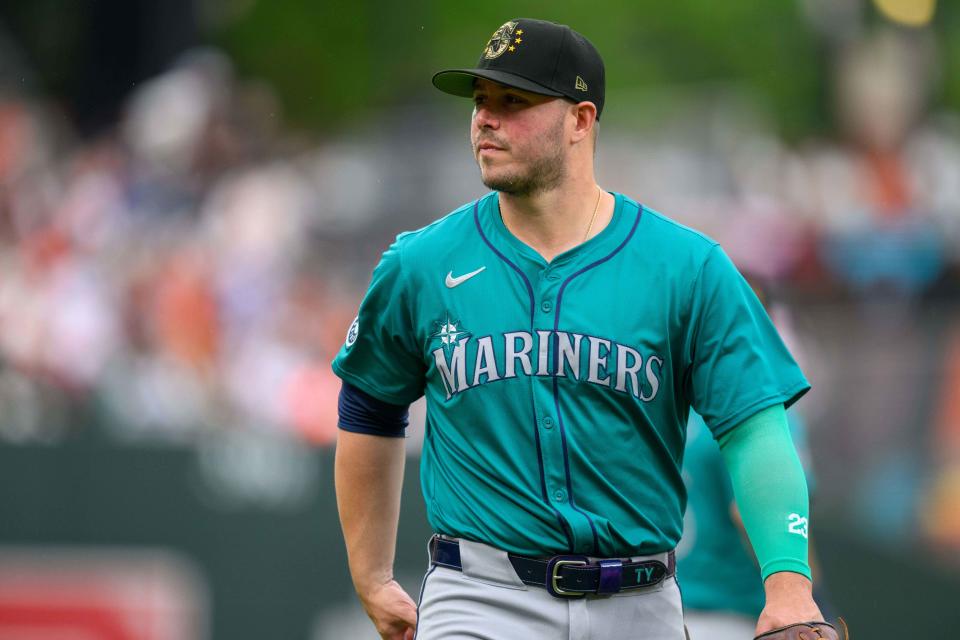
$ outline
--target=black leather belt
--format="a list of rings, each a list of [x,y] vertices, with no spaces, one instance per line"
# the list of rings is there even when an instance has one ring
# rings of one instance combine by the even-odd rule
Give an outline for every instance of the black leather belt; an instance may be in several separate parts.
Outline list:
[[[610,594],[653,586],[658,584],[675,573],[675,554],[673,550],[667,552],[667,565],[655,559],[635,562],[621,559],[602,559],[591,562],[585,555],[559,555],[546,558],[538,558],[508,554],[508,558],[521,581],[528,585],[543,587],[552,595],[559,598],[580,597],[590,594]],[[459,545],[458,541],[434,536],[430,544],[430,556],[432,564],[462,571]]]

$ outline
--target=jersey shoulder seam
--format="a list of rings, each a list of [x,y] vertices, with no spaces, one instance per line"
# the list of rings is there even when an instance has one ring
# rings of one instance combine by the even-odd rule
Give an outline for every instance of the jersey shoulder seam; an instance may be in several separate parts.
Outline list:
[[[471,212],[475,201],[471,201],[420,228],[413,230],[405,231],[397,235],[398,241],[402,240],[408,242],[425,232],[447,221]]]
[[[676,229],[697,237],[709,244],[711,248],[719,244],[715,239],[698,230],[683,224],[645,205],[638,204],[644,214],[650,214],[655,218]]]
[[[688,293],[685,311],[687,318],[685,325],[690,327],[691,321],[695,322],[693,328],[694,332],[699,331],[699,318],[693,320],[692,315],[694,297],[694,293],[701,279],[705,266],[719,246],[719,243],[713,242],[706,252],[699,266],[695,275],[692,279]],[[683,349],[685,357],[689,357],[689,361],[688,368],[693,366],[694,362],[693,354],[688,351],[692,349],[693,335],[688,331]],[[703,234],[699,234],[703,237],[706,238]]]
[[[416,311],[414,307],[418,300],[416,295],[411,295],[411,288],[416,285],[412,281],[416,275],[406,269],[404,256],[406,243],[399,242],[399,237],[397,244],[398,258],[398,268],[401,279],[399,291],[400,304],[406,315],[405,321],[413,333],[402,337],[405,346],[413,355],[418,353],[415,341],[411,342],[411,338],[415,335],[415,324]]]

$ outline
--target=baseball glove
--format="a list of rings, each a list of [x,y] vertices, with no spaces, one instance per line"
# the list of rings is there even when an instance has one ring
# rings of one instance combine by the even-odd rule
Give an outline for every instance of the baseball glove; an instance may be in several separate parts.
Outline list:
[[[798,623],[770,631],[755,637],[756,640],[849,640],[848,630],[844,621],[840,618],[839,622],[843,630],[842,634],[831,624],[824,622],[816,622]]]

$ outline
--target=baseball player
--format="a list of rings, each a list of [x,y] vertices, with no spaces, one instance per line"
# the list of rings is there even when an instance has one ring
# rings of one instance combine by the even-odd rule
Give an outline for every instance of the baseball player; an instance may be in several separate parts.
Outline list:
[[[604,110],[604,65],[592,43],[569,27],[529,18],[503,23],[483,46],[478,67],[443,71],[432,78],[438,90],[473,100],[469,140],[488,194],[415,232],[400,234],[383,255],[333,368],[342,381],[335,487],[354,587],[382,638],[410,640],[571,638],[683,640],[685,633],[673,551],[680,537],[685,493],[680,470],[689,408],[699,411],[720,446],[764,580],[765,606],[755,629],[759,633],[822,617],[811,595],[807,550],[808,506],[805,479],[787,429],[785,409],[810,388],[752,291],[716,243],[621,194],[602,190],[594,180],[593,159],[599,120]],[[422,487],[431,526],[430,561],[418,604],[394,582],[392,571],[403,468],[407,406],[424,394],[428,405],[421,467]]]
[[[763,588],[758,567],[743,532],[742,523],[722,457],[709,429],[700,416],[691,410],[688,424],[683,473],[688,492],[683,537],[677,549],[678,572],[683,589],[684,619],[691,640],[740,640],[751,637],[764,603]],[[802,459],[805,442],[805,426],[797,411],[789,410],[787,416],[792,436]]]
[[[691,640],[740,640],[751,637],[764,603],[763,588],[758,567],[743,531],[743,526],[723,459],[711,432],[700,416],[691,410],[687,428],[687,437],[683,465],[683,475],[688,495],[683,537],[677,549],[678,572],[682,586],[686,626]],[[808,485],[812,486],[806,443],[806,431],[803,418],[795,409],[786,412],[792,437],[807,474]],[[744,274],[766,309],[770,311],[770,292],[761,279]],[[814,568],[812,547],[810,553],[811,568]],[[784,313],[782,306],[777,311]]]

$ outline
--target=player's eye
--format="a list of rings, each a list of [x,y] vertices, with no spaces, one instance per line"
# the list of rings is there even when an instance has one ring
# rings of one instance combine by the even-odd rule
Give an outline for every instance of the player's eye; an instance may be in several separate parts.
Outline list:
[[[512,94],[507,94],[506,98],[506,102],[512,104],[522,104],[526,103],[526,100],[520,96]]]
[[[485,99],[485,96],[478,94],[473,96],[473,100],[475,105],[479,105],[483,103]]]

